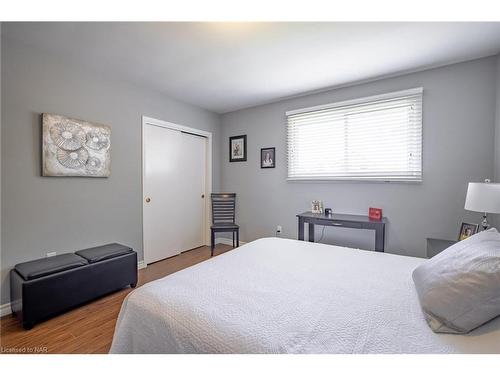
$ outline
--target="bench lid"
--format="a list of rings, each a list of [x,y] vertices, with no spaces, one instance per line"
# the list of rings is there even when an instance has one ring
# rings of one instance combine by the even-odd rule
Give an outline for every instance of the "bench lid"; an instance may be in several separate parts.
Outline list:
[[[30,280],[75,268],[88,264],[87,260],[77,255],[71,253],[67,253],[51,257],[43,258],[32,261],[22,263],[15,265],[15,270],[26,280]]]
[[[88,260],[88,262],[93,263],[116,257],[124,255],[133,252],[132,248],[117,243],[114,243],[82,250],[81,250],[74,253]]]

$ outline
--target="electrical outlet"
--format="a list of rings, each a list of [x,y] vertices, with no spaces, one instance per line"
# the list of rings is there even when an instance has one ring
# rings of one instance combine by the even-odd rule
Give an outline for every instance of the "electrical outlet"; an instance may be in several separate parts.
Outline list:
[[[57,252],[50,252],[46,254],[46,257],[52,257],[57,255]]]
[[[276,230],[276,234],[279,235],[280,235],[282,231],[282,227],[281,225],[277,225]]]

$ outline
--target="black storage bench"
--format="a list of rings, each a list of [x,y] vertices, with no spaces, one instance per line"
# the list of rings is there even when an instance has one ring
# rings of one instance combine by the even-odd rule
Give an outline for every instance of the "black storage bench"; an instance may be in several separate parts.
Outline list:
[[[127,246],[114,243],[79,251],[18,264],[10,272],[11,307],[13,312],[22,323],[25,329],[31,329],[34,324],[99,297],[127,286],[135,287],[137,283],[137,253]]]

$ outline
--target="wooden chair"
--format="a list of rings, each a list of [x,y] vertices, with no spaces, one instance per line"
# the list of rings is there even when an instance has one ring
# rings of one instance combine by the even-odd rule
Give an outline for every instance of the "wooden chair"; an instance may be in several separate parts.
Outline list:
[[[211,238],[211,257],[213,255],[215,244],[215,233],[220,232],[232,232],[233,240],[233,249],[235,246],[235,233],[236,235],[236,247],[239,247],[239,226],[235,222],[235,213],[236,193],[211,193],[212,213]]]

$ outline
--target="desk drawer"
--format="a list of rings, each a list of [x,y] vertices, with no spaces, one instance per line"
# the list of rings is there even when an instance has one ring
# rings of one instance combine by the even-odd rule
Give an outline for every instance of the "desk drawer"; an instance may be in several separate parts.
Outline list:
[[[363,227],[361,223],[351,222],[332,220],[322,219],[316,219],[313,223],[317,225],[321,225],[328,226],[336,227],[357,228],[363,228]]]

